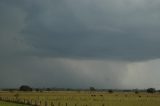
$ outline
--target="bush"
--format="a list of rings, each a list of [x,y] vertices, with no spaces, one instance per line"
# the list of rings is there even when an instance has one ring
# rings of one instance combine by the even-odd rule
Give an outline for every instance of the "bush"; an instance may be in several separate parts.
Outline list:
[[[113,93],[113,90],[111,89],[108,90],[109,93]]]
[[[159,92],[160,92],[160,90],[156,91]]]
[[[156,89],[154,88],[148,88],[147,91],[147,93],[155,93],[156,91]]]
[[[140,92],[137,90],[135,90],[135,94],[138,94]]]
[[[30,86],[26,85],[22,85],[19,89],[21,91],[32,91],[32,88]]]
[[[90,87],[90,91],[95,91],[97,90],[93,87]]]

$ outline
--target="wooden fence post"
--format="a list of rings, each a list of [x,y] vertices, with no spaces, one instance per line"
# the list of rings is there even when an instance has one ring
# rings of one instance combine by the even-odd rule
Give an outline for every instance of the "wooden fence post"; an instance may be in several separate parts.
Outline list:
[[[41,106],[42,103],[40,99],[39,103]]]
[[[60,106],[60,102],[58,102],[58,106]]]
[[[51,102],[51,106],[54,106],[54,104],[55,103]]]
[[[48,106],[47,101],[45,101],[45,106]]]

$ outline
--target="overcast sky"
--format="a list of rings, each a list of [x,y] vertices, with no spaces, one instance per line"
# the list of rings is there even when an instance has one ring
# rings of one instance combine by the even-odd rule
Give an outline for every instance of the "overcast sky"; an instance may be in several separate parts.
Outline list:
[[[160,90],[160,77],[159,79],[160,71],[160,28],[160,0],[0,0],[0,88],[9,87],[18,87],[21,85],[29,85],[35,87],[53,87],[86,88],[93,86],[97,88],[118,88],[122,89],[135,88],[145,88],[154,87]]]

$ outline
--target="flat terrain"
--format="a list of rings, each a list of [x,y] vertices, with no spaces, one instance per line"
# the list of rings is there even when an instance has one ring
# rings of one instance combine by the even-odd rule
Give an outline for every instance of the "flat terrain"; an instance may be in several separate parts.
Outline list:
[[[5,92],[1,92],[0,95],[2,97],[8,97],[12,99],[16,99],[16,98],[21,101],[30,101],[34,104],[35,103],[41,103],[42,106],[43,106],[46,104],[48,105],[46,106],[51,106],[51,104],[55,106],[160,106],[160,93],[151,94],[145,93],[137,93],[139,94],[131,93],[117,93],[99,92],[82,92],[74,91],[76,92],[68,91],[56,91],[54,92],[11,92],[13,93]],[[9,106],[7,105],[0,105],[1,106]],[[8,105],[11,106],[13,105]],[[15,105],[18,106],[20,105]]]
[[[12,103],[4,102],[0,101],[0,106],[26,106],[28,105],[24,105]]]

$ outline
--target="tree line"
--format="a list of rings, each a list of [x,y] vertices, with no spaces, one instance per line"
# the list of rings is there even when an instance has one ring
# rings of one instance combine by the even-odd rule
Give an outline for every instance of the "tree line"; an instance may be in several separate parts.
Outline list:
[[[90,87],[87,89],[78,89],[64,88],[33,88],[27,85],[23,85],[18,88],[16,89],[0,89],[3,91],[11,91],[9,92],[16,91],[35,91],[39,92],[48,91],[92,91],[90,92],[98,91],[96,92],[101,91],[105,91],[110,93],[117,92],[135,92],[136,94],[140,92],[144,92],[151,93],[160,92],[160,90],[156,90],[155,88],[139,89],[130,89],[126,90],[118,89],[97,89],[94,87]]]

